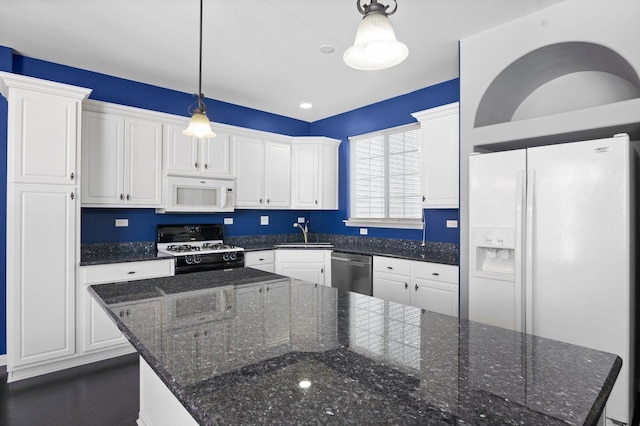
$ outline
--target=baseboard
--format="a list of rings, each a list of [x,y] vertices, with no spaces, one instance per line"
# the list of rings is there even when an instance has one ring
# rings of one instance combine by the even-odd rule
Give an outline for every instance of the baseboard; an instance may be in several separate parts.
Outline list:
[[[5,354],[1,355],[0,356],[0,367],[8,365],[7,364],[7,355]]]

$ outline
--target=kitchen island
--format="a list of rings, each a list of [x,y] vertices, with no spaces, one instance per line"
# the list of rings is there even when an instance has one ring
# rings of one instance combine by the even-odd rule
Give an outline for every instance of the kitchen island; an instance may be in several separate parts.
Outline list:
[[[141,359],[141,407],[138,425],[201,424],[425,424],[429,425],[492,424],[528,424],[532,425],[597,424],[622,363],[619,356],[458,319],[354,293],[345,292],[249,268],[231,270],[205,272],[145,280],[92,286],[90,291],[139,352]]]

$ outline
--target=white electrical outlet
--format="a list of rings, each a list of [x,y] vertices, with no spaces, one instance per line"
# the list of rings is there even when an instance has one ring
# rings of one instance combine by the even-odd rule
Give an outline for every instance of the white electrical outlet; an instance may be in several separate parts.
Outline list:
[[[368,229],[366,228],[360,228],[359,233],[360,231],[360,235],[368,235]]]
[[[446,227],[449,228],[457,228],[458,226],[458,221],[456,220],[447,220],[446,223]]]
[[[260,220],[260,224],[263,225],[269,225],[269,216],[261,216]]]
[[[233,223],[233,218],[224,218],[224,224],[227,225],[232,225]]]
[[[128,219],[115,219],[115,227],[128,227]]]
[[[304,224],[305,222],[305,218],[303,217],[298,217],[297,222],[297,223]]]

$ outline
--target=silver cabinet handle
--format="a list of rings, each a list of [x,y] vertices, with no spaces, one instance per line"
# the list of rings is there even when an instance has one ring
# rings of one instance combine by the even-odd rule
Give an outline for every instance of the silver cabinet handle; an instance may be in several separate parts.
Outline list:
[[[324,268],[321,268],[320,273],[323,274],[324,272]]]
[[[419,288],[417,284],[416,283],[415,287],[416,292]]]
[[[128,274],[132,275],[130,274],[134,274],[137,272],[135,271],[130,271],[126,273]]]
[[[208,165],[206,162],[204,165],[205,170],[206,169],[208,169]]]
[[[262,203],[263,201],[263,200],[261,197],[259,200],[259,203]]]
[[[127,194],[126,196],[126,200],[130,200],[131,199],[130,194]]]
[[[75,195],[74,192],[71,192],[70,195],[71,200],[74,200],[75,199]]]
[[[393,270],[393,267],[389,266],[386,267],[388,268],[386,269]]]
[[[318,204],[318,200],[315,200],[315,204],[317,205]]]
[[[197,168],[198,166],[198,162],[195,162],[194,166]]]
[[[124,199],[124,195],[121,193],[119,197],[121,201],[122,200]]]
[[[271,203],[270,202],[270,199],[267,199],[267,204]]]
[[[73,180],[74,180],[75,176],[76,175],[72,172],[70,175],[70,179]]]
[[[409,288],[408,287],[408,283],[405,282],[405,289]]]
[[[433,272],[432,275],[435,276],[439,276],[439,273],[435,272]]]
[[[257,259],[260,261],[264,261],[266,259],[262,258]]]

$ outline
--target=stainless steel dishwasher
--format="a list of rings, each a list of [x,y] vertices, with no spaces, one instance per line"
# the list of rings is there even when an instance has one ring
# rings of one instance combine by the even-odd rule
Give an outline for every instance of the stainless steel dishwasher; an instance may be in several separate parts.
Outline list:
[[[331,271],[332,287],[372,296],[372,257],[367,255],[332,252],[331,261],[332,273]]]

